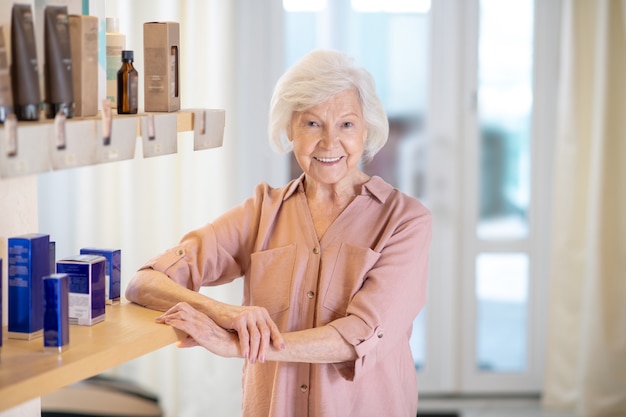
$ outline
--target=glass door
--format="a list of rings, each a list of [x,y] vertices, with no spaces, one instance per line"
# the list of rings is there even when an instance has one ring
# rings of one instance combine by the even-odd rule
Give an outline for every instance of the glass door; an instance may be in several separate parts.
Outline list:
[[[543,101],[548,91],[537,91],[535,76],[542,77],[541,63],[535,61],[538,27],[535,23],[535,3],[531,0],[480,0],[473,3],[475,20],[468,22],[468,39],[475,39],[475,61],[466,84],[470,93],[470,101],[466,115],[467,167],[463,182],[464,198],[467,204],[463,218],[463,294],[461,298],[463,310],[461,386],[464,392],[539,392],[541,387],[545,325],[543,314],[547,289],[547,244],[550,232],[544,226],[549,195],[541,193],[545,160],[537,157],[549,150],[549,143],[539,140],[542,133],[534,119],[537,112],[533,104]]]
[[[428,121],[429,161],[435,168],[429,170],[429,195],[439,235],[433,245],[429,305],[432,317],[426,330],[427,350],[426,367],[420,380],[421,392],[477,394],[494,393],[537,393],[541,390],[544,349],[549,237],[549,185],[550,125],[546,122],[547,104],[555,94],[555,83],[546,84],[555,74],[545,41],[558,35],[557,25],[545,18],[553,11],[530,0],[476,0],[459,2],[445,1],[432,3],[432,86]]]

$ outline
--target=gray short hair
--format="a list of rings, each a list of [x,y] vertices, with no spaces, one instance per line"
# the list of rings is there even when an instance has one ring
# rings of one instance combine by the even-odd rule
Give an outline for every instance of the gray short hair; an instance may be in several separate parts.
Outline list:
[[[325,101],[335,94],[351,89],[357,91],[360,100],[364,117],[368,130],[368,135],[365,141],[363,159],[366,161],[371,160],[387,141],[389,132],[389,125],[386,113],[376,93],[374,79],[368,71],[361,67],[356,66],[351,58],[340,52],[328,50],[315,50],[306,55],[283,74],[276,84],[270,106],[269,129],[270,142],[278,152],[285,153],[292,151],[292,145],[287,136],[293,112],[306,110]]]

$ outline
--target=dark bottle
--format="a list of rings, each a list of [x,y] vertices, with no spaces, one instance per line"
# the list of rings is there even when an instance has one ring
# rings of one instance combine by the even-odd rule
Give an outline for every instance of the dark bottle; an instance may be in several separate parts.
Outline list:
[[[117,114],[136,114],[138,111],[138,73],[133,65],[134,53],[132,50],[123,50],[121,55],[122,59],[122,65],[117,74]]]
[[[18,120],[39,120],[40,92],[38,63],[37,58],[33,15],[30,4],[14,4],[12,10],[11,37],[11,64],[10,71],[12,87],[14,110]]]
[[[56,117],[57,113],[61,112],[69,118],[73,117],[75,106],[73,87],[72,62],[69,29],[69,20],[66,6],[46,6],[45,10],[44,31],[44,51],[45,55],[44,70],[45,102],[45,113],[47,118],[51,119]]]

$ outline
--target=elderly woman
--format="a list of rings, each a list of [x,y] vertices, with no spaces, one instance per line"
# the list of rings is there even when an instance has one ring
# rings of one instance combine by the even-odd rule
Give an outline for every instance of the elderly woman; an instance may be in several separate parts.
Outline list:
[[[296,64],[278,81],[271,104],[270,138],[280,151],[293,153],[304,174],[281,188],[258,184],[252,197],[206,226],[186,234],[178,245],[151,260],[132,278],[125,296],[130,300],[154,309],[168,310],[157,320],[179,329],[188,335],[178,346],[201,346],[220,356],[246,358],[243,380],[243,416],[252,416],[377,416],[415,416],[417,412],[417,389],[415,368],[409,345],[413,321],[425,302],[428,252],[431,235],[431,214],[419,201],[396,190],[379,177],[369,177],[358,165],[372,158],[387,140],[388,122],[369,73],[337,51],[313,51]],[[227,305],[198,293],[200,287],[225,284],[241,276],[244,281],[243,306]]]

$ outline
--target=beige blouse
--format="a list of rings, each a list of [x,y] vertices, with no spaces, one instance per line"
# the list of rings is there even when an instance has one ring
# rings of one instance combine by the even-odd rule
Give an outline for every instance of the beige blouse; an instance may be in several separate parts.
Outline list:
[[[359,359],[347,363],[323,364],[268,362],[244,366],[243,385],[243,416],[303,417],[390,416],[416,416],[418,395],[415,368],[409,345],[413,321],[425,303],[428,255],[431,236],[431,214],[419,201],[396,190],[379,177],[372,177],[362,188],[361,192],[329,227],[321,239],[317,237],[304,192],[303,176],[281,188],[273,188],[266,184],[258,184],[252,197],[209,224],[185,235],[179,245],[152,259],[145,265],[163,272],[181,285],[197,291],[202,286],[220,285],[240,277],[244,279],[243,304],[264,306],[283,333],[330,324],[355,348]]]

